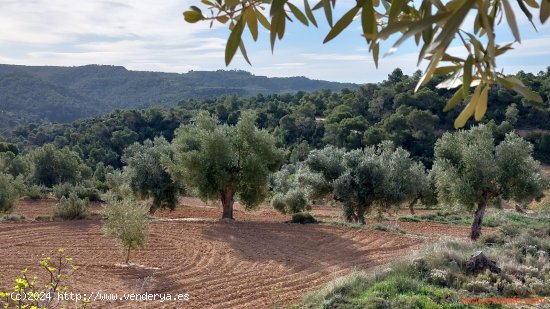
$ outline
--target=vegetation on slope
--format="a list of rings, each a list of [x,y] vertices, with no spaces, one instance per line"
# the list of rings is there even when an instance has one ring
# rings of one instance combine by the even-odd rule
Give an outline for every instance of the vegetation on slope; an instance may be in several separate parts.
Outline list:
[[[77,67],[47,67],[0,65],[0,110],[13,113],[19,118],[28,118],[37,121],[68,122],[83,118],[110,112],[118,108],[146,108],[154,105],[173,106],[182,100],[195,98],[204,99],[224,95],[250,96],[260,94],[318,90],[323,89],[338,90],[345,87],[353,88],[357,85],[313,80],[302,77],[280,78],[269,78],[262,76],[256,76],[244,71],[224,71],[206,72],[194,71],[183,74],[152,72],[128,71],[124,67],[92,65]],[[0,124],[1,128],[7,124]]]
[[[550,296],[550,235],[548,218],[544,225],[532,226],[520,228],[514,225],[504,225],[495,232],[482,238],[480,242],[474,243],[454,239],[443,241],[425,249],[406,259],[391,264],[374,272],[366,273],[355,272],[346,277],[336,279],[324,288],[309,295],[299,307],[306,308],[470,308],[473,301],[515,299],[519,301],[538,301],[548,304],[548,300],[542,298]],[[487,269],[480,271],[473,271],[470,256],[480,250],[490,259],[495,261],[500,271]],[[489,308],[500,307],[493,304],[474,304],[476,308]]]

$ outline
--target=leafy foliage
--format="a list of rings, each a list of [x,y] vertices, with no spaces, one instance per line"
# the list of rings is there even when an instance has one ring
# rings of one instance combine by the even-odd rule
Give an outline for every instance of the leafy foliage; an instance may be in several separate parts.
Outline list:
[[[74,183],[82,178],[82,173],[85,168],[78,154],[66,148],[60,149],[51,144],[48,144],[34,150],[30,155],[34,168],[32,177],[35,183],[51,187],[59,183],[68,182]]]
[[[293,213],[292,216],[291,222],[293,223],[308,224],[317,223],[317,220],[308,212],[296,212],[298,213]]]
[[[434,75],[446,76],[446,80],[438,84],[439,88],[453,89],[458,88],[448,101],[445,110],[450,110],[464,100],[469,102],[454,122],[455,129],[463,127],[472,116],[479,122],[486,113],[488,104],[488,93],[493,84],[518,92],[528,100],[543,103],[542,97],[528,88],[518,79],[505,76],[497,70],[496,59],[512,48],[513,43],[499,45],[496,40],[495,30],[504,15],[516,42],[521,42],[520,35],[514,12],[508,0],[463,0],[447,2],[424,0],[419,3],[402,0],[389,2],[359,0],[337,21],[333,23],[333,11],[337,1],[321,0],[311,7],[309,0],[304,0],[304,13],[290,0],[246,1],[231,0],[211,2],[207,0],[202,2],[209,13],[205,16],[199,7],[192,5],[189,10],[184,12],[184,19],[190,23],[201,21],[217,22],[228,25],[230,32],[225,51],[225,64],[229,64],[239,48],[246,61],[250,63],[241,37],[247,27],[255,42],[258,37],[258,22],[269,31],[272,51],[277,37],[280,41],[284,37],[287,20],[292,22],[291,15],[307,27],[310,22],[317,28],[317,22],[313,12],[322,8],[330,29],[323,42],[329,42],[350,26],[356,17],[360,22],[363,36],[369,46],[375,64],[377,67],[380,50],[380,43],[396,35],[400,35],[388,53],[392,53],[405,41],[414,38],[416,45],[420,47],[418,62],[428,60],[426,71],[418,81],[415,90],[428,83]],[[536,1],[526,0],[519,0],[518,3],[524,15],[532,22],[533,17],[527,6],[539,11],[541,23],[545,23],[550,14],[550,3],[546,0],[541,0],[540,6]],[[467,50],[467,55],[464,59],[448,53],[448,49],[455,42],[459,42]],[[270,20],[261,12],[268,7]],[[475,87],[473,95],[469,96],[471,87]],[[473,23],[465,17],[474,16]],[[474,31],[465,31],[470,28]]]
[[[244,112],[238,124],[234,126],[219,124],[217,119],[205,113],[200,113],[191,124],[181,126],[177,131],[173,143],[175,154],[174,163],[170,169],[173,176],[184,180],[185,184],[196,188],[201,198],[214,200],[221,199],[224,209],[224,218],[232,218],[232,209],[233,199],[235,195],[246,208],[254,208],[267,197],[268,189],[268,175],[279,168],[282,160],[282,151],[275,147],[275,139],[267,131],[256,128],[254,114]]]
[[[126,252],[126,257],[125,262],[129,263],[130,254],[131,250],[142,248],[146,243],[148,239],[149,231],[148,208],[144,203],[136,201],[130,198],[118,199],[113,197],[108,200],[105,210],[105,214],[107,218],[104,222],[104,231],[107,236],[116,238],[120,245]]]
[[[152,213],[159,208],[168,208],[172,210],[176,207],[178,194],[181,190],[181,185],[174,181],[163,165],[161,160],[173,160],[173,151],[171,145],[163,137],[159,137],[152,140],[147,140],[142,144],[136,143],[126,148],[122,159],[126,166],[126,171],[130,186],[137,195],[142,198],[152,197],[153,201],[150,211]]]
[[[19,277],[14,280],[15,284],[11,292],[7,292],[0,291],[0,305],[4,308],[58,308],[65,305],[62,297],[57,297],[58,294],[66,293],[70,293],[71,291],[66,280],[80,268],[73,264],[73,259],[65,255],[65,250],[61,247],[54,258],[48,257],[42,259],[39,264],[40,269],[45,275],[41,276],[35,275],[30,275],[28,268],[24,269]],[[85,308],[89,305],[90,300],[86,298],[75,300],[71,300],[72,304],[80,308]],[[43,282],[46,277],[47,282]],[[45,283],[43,286],[39,282]],[[16,300],[11,296],[16,296]]]
[[[391,142],[387,141],[376,146],[346,152],[340,149],[329,146],[321,150],[313,150],[305,163],[306,171],[298,176],[300,182],[307,186],[310,191],[310,197],[316,199],[328,196],[341,203],[345,220],[354,222],[365,223],[364,215],[373,208],[377,208],[381,212],[399,205],[404,202],[416,199],[420,193],[420,189],[417,185],[418,177],[427,177],[424,168],[413,161],[407,151],[401,148],[395,148]]]
[[[61,199],[63,197],[68,198],[71,193],[75,193],[78,198],[83,199],[87,199],[90,201],[101,201],[100,193],[98,189],[94,188],[89,181],[75,185],[69,183],[65,183],[57,185],[52,188],[52,193],[57,199]]]
[[[12,176],[0,173],[0,213],[8,213],[12,211],[15,205],[15,201],[19,196],[20,192],[18,192],[17,187],[13,184],[14,180]]]
[[[19,150],[18,150],[17,146],[11,143],[0,142],[0,153],[5,153],[10,152],[15,156],[19,154]]]
[[[80,219],[84,219],[88,215],[89,211],[89,200],[79,198],[75,192],[71,192],[68,197],[62,197],[55,205],[53,209],[53,217],[71,220]]]
[[[129,184],[129,178],[127,170],[116,170],[107,174],[105,182],[109,190],[107,193],[110,197],[120,200],[128,198],[134,198],[134,193],[132,189]]]
[[[6,152],[0,153],[0,171],[11,175],[14,177],[22,176],[27,178],[30,174],[31,170],[31,162],[27,156],[15,154],[11,152]]]
[[[273,208],[280,212],[284,214],[293,214],[297,213],[311,210],[310,202],[307,197],[307,193],[303,189],[295,188],[290,190],[284,194],[279,193],[275,195],[272,199],[271,204]]]
[[[21,122],[38,121],[66,122],[112,112],[118,109],[139,108],[150,107],[155,105],[168,106],[176,105],[179,101],[198,98],[209,99],[216,96],[237,94],[243,96],[287,92],[294,92],[300,90],[310,91],[322,89],[338,90],[346,87],[353,88],[357,85],[313,80],[302,77],[278,78],[269,78],[262,76],[256,76],[244,71],[221,71],[210,72],[192,71],[184,74],[130,71],[118,66],[91,65],[76,67],[44,67],[0,65],[0,109],[6,112],[6,121],[0,121],[0,128],[14,126],[14,119]]]
[[[470,130],[444,134],[442,138],[436,143],[435,154],[435,161],[433,171],[439,201],[443,202],[450,206],[455,205],[466,207],[471,210],[477,208],[475,219],[472,228],[472,239],[478,239],[485,207],[489,204],[499,203],[500,199],[515,200],[521,202],[526,202],[541,195],[544,189],[544,182],[540,173],[539,163],[532,158],[533,146],[513,133],[509,133],[499,145],[495,146],[494,138],[487,127],[481,125]]]
[[[422,74],[418,72],[410,77],[397,68],[384,82],[364,85],[356,90],[343,90],[339,92],[322,91],[309,93],[301,92],[291,94],[248,97],[226,96],[211,100],[184,100],[179,108],[116,111],[110,114],[69,124],[22,124],[13,131],[5,135],[6,140],[16,145],[23,154],[32,149],[50,143],[60,148],[67,147],[76,152],[93,171],[99,163],[117,168],[122,168],[121,157],[125,148],[134,143],[161,136],[170,142],[178,125],[188,123],[197,111],[206,110],[216,115],[221,123],[236,125],[242,111],[253,110],[257,113],[256,125],[274,134],[278,145],[288,148],[287,159],[290,163],[304,160],[310,150],[322,148],[327,145],[350,149],[375,145],[384,140],[389,140],[409,151],[414,158],[420,160],[428,169],[432,165],[434,143],[443,132],[452,130],[454,118],[458,115],[458,111],[442,112],[441,107],[453,93],[434,87],[443,78],[437,78],[415,94],[414,86]],[[499,87],[489,89],[489,98],[491,102],[485,122],[491,127],[497,140],[502,140],[506,133],[514,129],[535,145],[535,157],[543,162],[549,163],[547,136],[550,129],[550,110],[547,105],[535,105],[509,90]],[[520,72],[514,76],[539,93],[546,100],[550,85],[550,71],[533,74]],[[7,163],[12,175],[25,173],[31,166],[24,163],[29,160],[26,155],[18,155]],[[517,116],[506,117],[506,112],[515,104]]]
[[[434,164],[434,172],[439,200],[451,205],[457,204],[472,209],[480,202],[484,193],[490,194],[493,199],[503,198],[522,202],[529,201],[542,193],[544,183],[541,176],[539,164],[532,157],[533,146],[513,133],[507,134],[505,140],[495,147],[493,137],[487,127],[479,126],[467,131],[459,131],[452,134],[447,133],[436,143],[436,160]]]
[[[304,188],[300,187],[300,184],[298,180],[299,164],[289,164],[284,166],[278,171],[270,176],[269,180],[271,189],[274,194],[271,200],[271,206],[275,209],[283,214],[293,214],[311,210],[311,202],[308,197],[308,193]]]
[[[29,199],[34,200],[42,199],[47,197],[49,193],[49,189],[43,186],[39,185],[29,185],[31,186],[27,186],[24,192],[24,196]]]

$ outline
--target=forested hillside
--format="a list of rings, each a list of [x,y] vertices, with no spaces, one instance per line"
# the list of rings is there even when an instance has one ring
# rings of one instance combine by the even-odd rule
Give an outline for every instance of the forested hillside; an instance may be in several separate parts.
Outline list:
[[[321,148],[328,144],[349,149],[353,149],[376,144],[384,140],[390,140],[406,149],[428,167],[432,164],[434,142],[446,131],[453,131],[452,124],[460,109],[444,112],[443,108],[451,92],[435,88],[436,80],[415,94],[413,89],[420,75],[407,76],[397,69],[382,83],[364,85],[356,89],[345,89],[338,91],[299,92],[292,94],[257,95],[253,97],[221,96],[214,99],[195,99],[180,101],[178,107],[122,110],[94,118],[79,120],[70,124],[21,124],[6,136],[6,141],[16,144],[22,152],[51,142],[59,147],[68,147],[77,152],[92,169],[101,162],[118,168],[122,166],[120,158],[124,148],[137,141],[143,141],[161,135],[170,141],[176,128],[183,123],[187,123],[198,110],[207,110],[216,115],[221,123],[235,124],[244,110],[256,111],[258,126],[274,133],[280,146],[287,148],[287,160],[291,162],[303,160],[312,149]],[[535,157],[545,163],[550,163],[550,110],[548,100],[550,85],[550,70],[536,74],[517,73],[517,77],[530,87],[541,94],[545,101],[543,105],[527,101],[514,92],[496,87],[490,91],[488,112],[483,121],[492,129],[497,140],[502,140],[507,132],[515,129],[535,145]]]
[[[302,77],[280,78],[269,78],[262,76],[255,76],[245,71],[221,71],[209,72],[193,71],[184,74],[151,72],[129,71],[123,67],[115,66],[92,65],[77,67],[44,67],[0,65],[0,111],[13,113],[14,117],[21,119],[31,119],[37,121],[69,122],[74,120],[110,112],[118,108],[145,108],[155,105],[170,106],[182,100],[194,98],[200,99],[213,98],[217,96],[234,94],[242,96],[302,91],[312,91],[322,89],[338,90],[344,88],[356,88],[355,84],[344,84],[332,82],[312,80]],[[6,127],[11,124],[3,122],[0,127]]]

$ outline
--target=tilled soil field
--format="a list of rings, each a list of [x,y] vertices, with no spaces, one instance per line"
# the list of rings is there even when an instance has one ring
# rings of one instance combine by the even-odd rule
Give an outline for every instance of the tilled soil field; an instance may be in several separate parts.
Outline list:
[[[145,302],[92,300],[92,308],[126,307],[134,308],[271,308],[277,305],[288,305],[299,302],[307,292],[317,289],[327,282],[354,269],[366,269],[389,262],[398,257],[407,255],[434,237],[445,235],[464,237],[468,236],[468,227],[426,223],[404,222],[392,222],[408,233],[403,235],[378,231],[325,225],[304,225],[284,223],[288,218],[263,207],[253,212],[246,212],[238,206],[235,215],[236,221],[232,223],[219,222],[220,209],[208,206],[196,199],[183,199],[183,206],[172,212],[159,211],[157,216],[166,218],[152,222],[149,244],[144,248],[132,254],[131,261],[139,266],[122,267],[123,257],[114,240],[103,236],[100,220],[37,222],[0,222],[0,289],[10,289],[19,271],[36,263],[46,255],[54,255],[58,247],[65,247],[67,255],[73,257],[76,264],[82,266],[68,281],[75,291],[89,295],[93,293],[169,293],[173,295],[187,293],[190,297],[188,301],[170,302],[149,301]],[[20,202],[15,211],[28,217],[48,214],[54,201],[43,201],[30,203]],[[327,207],[317,209],[321,215],[338,217],[338,212]],[[102,207],[96,204],[93,211],[100,212]],[[178,220],[182,218],[196,218],[192,221]],[[30,267],[32,273],[37,269]]]

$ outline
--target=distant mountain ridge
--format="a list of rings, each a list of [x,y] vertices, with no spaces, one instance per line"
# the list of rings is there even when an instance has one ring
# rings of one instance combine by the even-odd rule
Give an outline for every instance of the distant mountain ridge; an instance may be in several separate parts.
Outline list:
[[[242,96],[303,91],[313,91],[322,89],[337,90],[345,88],[357,88],[357,84],[313,80],[303,77],[273,78],[253,75],[245,71],[191,71],[183,74],[139,71],[130,71],[121,66],[91,65],[72,67],[0,65],[0,113],[14,115],[22,119],[58,122],[68,122],[82,118],[110,112],[115,109],[136,108],[143,108],[155,105],[174,105],[179,101],[195,98],[200,99],[211,98],[222,95],[236,94]]]

